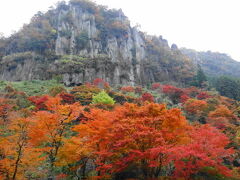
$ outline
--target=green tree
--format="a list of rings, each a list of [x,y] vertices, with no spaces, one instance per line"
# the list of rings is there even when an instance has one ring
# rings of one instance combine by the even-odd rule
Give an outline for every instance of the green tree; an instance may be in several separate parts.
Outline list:
[[[107,104],[112,105],[116,102],[112,99],[114,98],[111,98],[104,90],[102,91],[96,95],[94,96],[93,97],[92,103],[95,104]]]
[[[219,77],[216,81],[215,86],[217,91],[219,91],[219,93],[223,96],[225,96],[236,100],[240,100],[240,84],[239,80],[232,78],[233,77],[221,76],[223,77]]]
[[[198,63],[197,72],[197,73],[194,78],[193,81],[192,85],[196,86],[201,88],[205,86],[203,85],[207,82],[207,78],[204,72],[199,64]]]

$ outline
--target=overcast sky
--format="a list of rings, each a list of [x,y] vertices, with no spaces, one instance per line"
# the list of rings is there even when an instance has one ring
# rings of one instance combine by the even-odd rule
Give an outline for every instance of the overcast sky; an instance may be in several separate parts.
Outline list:
[[[178,45],[178,47],[185,47],[202,51],[211,50],[226,53],[233,57],[236,60],[240,61],[240,0],[95,0],[99,4],[107,5],[111,8],[122,9],[126,16],[128,16],[133,25],[137,24],[137,23],[141,25],[141,30],[154,35],[163,35],[163,37],[169,41],[169,44],[174,43]],[[18,30],[24,23],[28,23],[31,17],[38,11],[46,11],[51,6],[55,4],[58,0],[0,0],[0,32],[4,33],[4,35],[9,35],[14,31]]]

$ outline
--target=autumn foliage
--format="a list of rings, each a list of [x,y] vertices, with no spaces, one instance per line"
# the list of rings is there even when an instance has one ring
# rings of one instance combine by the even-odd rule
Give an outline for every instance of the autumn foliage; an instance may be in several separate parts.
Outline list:
[[[159,83],[153,83],[151,87],[153,91],[154,90],[159,89],[161,88],[161,84]]]
[[[125,86],[121,88],[121,91],[126,93],[127,92],[134,92],[134,88],[131,86]]]
[[[100,78],[96,78],[93,82],[92,84],[95,86],[100,87],[98,88],[103,88],[108,89],[110,87],[109,84],[102,79]]]
[[[183,95],[183,90],[174,86],[170,85],[165,85],[161,87],[163,88],[162,89],[163,93],[168,95],[174,103],[178,102],[180,99],[181,95]]]
[[[226,136],[216,129],[209,126],[205,126],[193,127],[189,125],[185,118],[178,109],[173,109],[169,110],[163,105],[151,103],[143,106],[138,106],[134,104],[128,104],[118,107],[113,111],[108,111],[97,109],[93,109],[89,112],[83,113],[87,121],[74,127],[73,130],[79,134],[75,137],[72,137],[64,146],[62,152],[62,157],[67,157],[67,154],[71,154],[68,163],[79,161],[84,158],[89,159],[95,159],[98,166],[97,169],[102,178],[108,175],[120,174],[127,171],[132,171],[136,170],[139,174],[138,177],[142,177],[143,179],[156,178],[162,173],[171,174],[178,178],[189,177],[193,175],[204,167],[210,166],[216,169],[225,175],[229,175],[230,170],[221,164],[224,157],[228,157],[234,152],[230,149],[224,149],[229,142]],[[174,164],[175,170],[170,167]],[[209,134],[212,137],[209,139]]]
[[[44,96],[32,96],[28,98],[29,100],[30,101],[36,106],[37,110],[43,110],[47,108],[45,102],[46,104],[46,102],[49,98],[50,97],[46,95]]]
[[[206,92],[193,88],[178,88],[174,86],[156,84],[154,90],[146,90],[146,88],[126,86],[119,93],[110,88],[102,87],[104,81],[97,78],[94,82],[72,88],[69,92],[65,91],[55,94],[55,97],[47,95],[24,97],[29,104],[27,107],[18,105],[20,96],[18,92],[9,88],[7,92],[11,94],[0,98],[0,179],[12,180],[23,179],[126,179],[157,179],[161,178],[184,179],[212,179],[216,177],[227,178],[238,178],[238,170],[235,165],[240,154],[237,149],[239,145],[239,129],[236,125],[239,123],[238,104],[230,99],[219,96],[210,95]],[[157,97],[157,93],[161,93],[160,97],[167,97],[172,100],[173,106],[162,104],[154,103],[154,97]],[[135,97],[130,96],[133,93]]]
[[[232,111],[231,113],[231,109],[230,111],[226,106],[222,105],[221,105],[215,109],[216,110],[210,112],[208,115],[208,122],[214,126],[220,128],[220,129],[230,125],[230,123],[232,123],[236,122],[237,118],[233,113]]]
[[[212,97],[206,92],[200,92],[197,96],[198,99],[203,100],[201,99],[206,99]]]
[[[208,105],[206,101],[202,100],[193,99],[189,99],[185,104],[184,107],[187,113],[198,115],[204,112],[204,109],[205,111]]]
[[[150,102],[154,102],[154,98],[152,94],[150,93],[145,92],[144,94],[143,92],[141,99],[143,102],[146,101]]]

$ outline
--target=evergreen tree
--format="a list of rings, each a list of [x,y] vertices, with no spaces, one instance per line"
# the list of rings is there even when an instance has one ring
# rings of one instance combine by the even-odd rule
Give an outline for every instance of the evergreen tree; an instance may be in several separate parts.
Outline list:
[[[199,64],[198,65],[197,69],[198,67],[197,73],[193,79],[192,85],[197,86],[195,87],[199,87],[201,88],[205,86],[203,85],[207,82],[207,78],[204,72]]]

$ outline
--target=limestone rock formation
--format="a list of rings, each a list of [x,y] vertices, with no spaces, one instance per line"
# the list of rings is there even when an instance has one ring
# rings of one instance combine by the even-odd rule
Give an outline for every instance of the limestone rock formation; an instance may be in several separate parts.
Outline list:
[[[71,0],[68,5],[62,2],[54,9],[49,10],[46,14],[40,13],[34,16],[30,24],[24,27],[17,33],[6,39],[0,40],[0,61],[1,65],[0,72],[0,80],[6,80],[13,81],[39,79],[49,79],[60,75],[66,85],[80,84],[98,78],[102,78],[113,85],[120,84],[132,85],[137,84],[145,84],[160,81],[170,80],[184,82],[190,79],[193,74],[193,70],[191,62],[186,56],[182,55],[175,44],[170,48],[167,41],[161,37],[150,36],[141,32],[135,27],[131,27],[128,19],[121,10],[110,10],[102,6],[98,6],[91,1],[83,0]],[[5,45],[1,50],[1,43]]]

